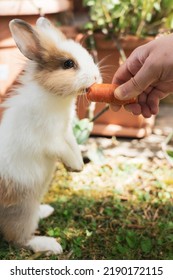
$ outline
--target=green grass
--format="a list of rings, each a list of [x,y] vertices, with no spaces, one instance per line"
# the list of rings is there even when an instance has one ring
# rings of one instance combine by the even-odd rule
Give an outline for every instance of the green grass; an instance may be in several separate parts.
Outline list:
[[[144,162],[135,162],[130,159],[112,160],[109,159],[108,163],[97,165],[93,163],[89,163],[81,173],[69,173],[59,164],[53,179],[50,190],[44,201],[50,203],[55,209],[54,214],[47,219],[41,220],[37,234],[41,234],[55,237],[61,244],[64,251],[62,255],[47,257],[40,253],[34,254],[30,251],[25,249],[18,249],[2,240],[0,242],[0,259],[101,259],[127,259],[131,260],[136,259],[173,259],[173,174],[172,170],[165,161],[151,160]]]

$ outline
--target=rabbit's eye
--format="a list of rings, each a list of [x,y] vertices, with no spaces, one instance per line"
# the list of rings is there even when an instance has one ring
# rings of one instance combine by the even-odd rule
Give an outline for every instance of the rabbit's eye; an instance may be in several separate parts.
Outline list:
[[[69,69],[74,67],[75,65],[74,61],[70,59],[69,59],[65,61],[63,65],[64,70],[65,69]]]

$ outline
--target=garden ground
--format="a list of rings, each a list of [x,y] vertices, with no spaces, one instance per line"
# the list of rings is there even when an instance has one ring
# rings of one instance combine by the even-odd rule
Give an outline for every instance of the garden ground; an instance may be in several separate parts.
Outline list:
[[[124,139],[91,137],[85,146],[82,148],[86,163],[83,171],[79,173],[72,172],[68,173],[62,164],[57,163],[57,168],[53,178],[49,192],[44,201],[51,204],[55,209],[54,214],[46,220],[42,220],[36,233],[55,237],[62,245],[64,251],[63,255],[47,257],[40,253],[34,254],[30,251],[25,249],[18,249],[2,240],[0,242],[0,259],[100,259],[173,259],[173,168],[165,157],[162,149],[162,145],[173,126],[173,113],[172,106],[162,105],[160,112],[156,120],[156,124],[152,135],[141,140],[133,139]]]

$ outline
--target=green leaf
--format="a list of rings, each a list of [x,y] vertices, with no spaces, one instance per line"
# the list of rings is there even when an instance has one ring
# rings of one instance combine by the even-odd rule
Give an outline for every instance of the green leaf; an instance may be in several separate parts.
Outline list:
[[[92,22],[87,22],[84,26],[85,29],[87,30],[91,30],[95,27],[94,26]]]
[[[82,144],[86,142],[88,139],[93,128],[93,122],[92,122],[88,119],[86,118],[81,120],[77,119],[74,120],[73,131],[74,134],[78,144]]]
[[[128,248],[120,244],[117,244],[117,249],[120,253],[125,254],[127,253],[128,249]]]
[[[86,230],[86,236],[88,237],[92,236],[92,231]]]
[[[150,22],[152,18],[152,13],[147,13],[146,18],[147,21]]]
[[[54,230],[53,229],[49,229],[47,232],[48,235],[52,237],[54,236]]]
[[[155,2],[154,5],[155,10],[160,11],[161,7],[160,8],[160,3],[159,2]]]
[[[57,237],[61,236],[61,229],[57,227],[53,229],[49,229],[47,232],[49,236],[53,237]]]
[[[147,238],[146,238],[142,240],[141,243],[141,248],[144,253],[149,253],[150,252],[152,248],[152,244],[151,239]]]
[[[98,25],[100,26],[104,25],[105,21],[103,18],[99,18],[97,22]]]
[[[132,231],[129,231],[127,232],[126,241],[128,245],[131,249],[134,249],[138,243],[137,237],[136,233]]]
[[[173,150],[168,150],[166,151],[169,156],[173,158]]]
[[[113,216],[114,212],[113,214],[113,209],[110,207],[106,207],[105,209],[105,213],[109,216]]]
[[[170,235],[167,235],[166,239],[167,237],[167,241],[168,240],[172,242],[173,242],[173,234],[168,234]]]
[[[94,5],[95,3],[95,1],[93,0],[84,0],[83,2],[84,6],[89,6],[90,7]]]
[[[134,247],[135,249],[135,245],[134,240],[133,240],[129,237],[127,235],[126,239],[128,246],[133,249]]]

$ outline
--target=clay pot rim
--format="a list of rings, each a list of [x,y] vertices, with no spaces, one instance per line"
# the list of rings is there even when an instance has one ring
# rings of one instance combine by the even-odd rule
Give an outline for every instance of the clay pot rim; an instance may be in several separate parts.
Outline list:
[[[153,40],[154,38],[153,36],[149,36],[142,38],[143,37],[138,37],[134,35],[127,35],[120,38],[120,41],[122,45],[123,49],[128,49],[130,50],[135,48],[139,46],[140,45],[147,43]],[[100,32],[96,32],[95,34],[94,32],[95,43],[96,41],[96,47],[100,49],[115,49],[116,46],[114,41],[108,38],[104,34]]]

